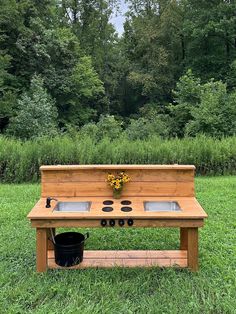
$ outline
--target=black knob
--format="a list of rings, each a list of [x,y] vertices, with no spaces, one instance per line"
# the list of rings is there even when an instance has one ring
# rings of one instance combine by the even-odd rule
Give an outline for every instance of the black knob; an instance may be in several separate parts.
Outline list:
[[[115,220],[111,219],[109,222],[110,226],[113,227],[115,226]]]
[[[128,219],[127,224],[128,222],[128,226],[132,226],[133,224],[133,219]]]
[[[107,225],[107,221],[104,219],[102,220],[101,221],[101,226],[105,227]]]
[[[118,221],[119,225],[120,226],[122,226],[120,227],[124,226],[125,222],[123,219],[119,219],[119,223]]]

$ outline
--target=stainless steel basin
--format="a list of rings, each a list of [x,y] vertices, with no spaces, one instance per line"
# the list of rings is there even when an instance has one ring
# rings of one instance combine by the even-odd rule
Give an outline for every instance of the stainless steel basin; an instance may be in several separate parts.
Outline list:
[[[54,211],[65,212],[90,212],[91,202],[58,202],[54,210]]]
[[[146,201],[148,202],[144,202],[144,210],[148,212],[171,212],[182,211],[182,210],[177,202],[173,201]]]

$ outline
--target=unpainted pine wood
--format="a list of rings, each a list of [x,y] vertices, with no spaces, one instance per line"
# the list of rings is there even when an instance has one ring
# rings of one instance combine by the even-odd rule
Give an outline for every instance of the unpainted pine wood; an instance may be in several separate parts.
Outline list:
[[[96,268],[104,268],[125,267],[129,268],[134,267],[170,267],[171,265],[171,260],[169,259],[129,259],[120,259],[116,260],[112,259],[94,259],[84,260],[81,264],[70,267],[61,267],[56,264],[55,261],[50,259],[49,261],[49,265],[48,265],[50,269],[56,269],[60,268],[65,269],[75,269]],[[175,264],[176,263],[182,264],[183,260],[177,261],[179,260],[175,260]]]
[[[180,228],[180,249],[183,250],[187,250],[188,246],[188,229],[186,228]]]
[[[83,169],[81,170],[90,169],[96,170],[97,169],[102,170],[100,169],[111,170],[117,170],[115,169],[121,170],[138,169],[153,170],[158,169],[163,170],[161,169],[169,170],[167,169],[186,170],[195,170],[195,166],[193,165],[187,165],[171,164],[167,165],[147,164],[143,165],[137,164],[139,165],[135,164],[130,165],[124,164],[123,165],[119,164],[113,165],[115,164],[103,165],[97,165],[95,164],[91,165],[42,165],[40,168],[41,171],[62,170],[78,170]]]
[[[32,220],[37,219],[75,219],[99,219],[124,218],[147,219],[202,219],[207,218],[207,215],[195,198],[191,197],[145,197],[137,196],[128,198],[132,203],[133,211],[126,213],[121,211],[121,201],[125,199],[125,198],[118,200],[113,199],[114,202],[112,206],[114,209],[112,212],[108,213],[102,211],[103,203],[105,197],[72,197],[74,198],[66,197],[57,197],[58,201],[63,202],[71,202],[91,201],[91,208],[89,212],[83,213],[75,213],[69,212],[65,213],[54,211],[57,201],[51,201],[51,208],[45,208],[46,201],[45,197],[39,200],[27,217]],[[180,212],[144,212],[144,201],[177,201],[182,209]]]
[[[132,227],[127,226],[123,227],[118,226],[118,221],[117,219],[115,227],[109,227],[111,226],[103,227],[101,225],[101,219],[84,219],[86,220],[78,219],[62,219],[57,219],[54,220],[50,219],[41,219],[31,220],[31,226],[39,228],[48,228],[55,227],[53,228],[66,227],[77,227],[84,228],[82,227],[95,228],[99,227],[104,228],[137,228],[141,227],[143,228],[148,227],[146,228],[163,227],[173,228],[186,227],[203,227],[203,219],[199,220],[195,219],[190,220],[178,219],[134,219],[134,223]]]
[[[47,235],[47,229],[45,228],[37,228],[36,231],[36,268],[37,272],[45,272],[47,269],[47,246],[48,242]]]
[[[54,252],[49,250],[48,259],[49,268],[76,269],[80,269],[94,267],[108,268],[113,267],[168,267],[172,266],[183,267],[187,267],[187,260],[186,255],[181,251],[130,251],[115,251],[115,257],[114,255],[114,251],[84,251],[84,259],[81,264],[70,267],[61,267],[56,264],[54,258]],[[149,255],[153,255],[153,257],[149,257]]]
[[[194,272],[198,270],[198,228],[188,228],[188,246],[187,251],[188,267]]]
[[[147,259],[145,258],[154,259],[156,258],[161,259],[171,259],[175,258],[180,259],[186,259],[187,257],[187,251],[181,250],[85,250],[84,253],[84,258],[87,259],[111,259],[111,257],[115,259],[125,259],[123,258],[132,259]],[[48,254],[48,258],[54,258],[54,251],[49,249]]]
[[[194,195],[194,182],[152,182],[150,185],[150,182],[128,182],[125,186],[122,192],[122,197],[137,196],[156,196],[156,197],[160,196],[193,197]],[[89,197],[102,196],[111,198],[113,194],[112,193],[112,188],[105,182],[67,182],[63,183],[42,183],[42,191],[41,193],[42,197],[52,196],[53,197],[81,197],[85,196]]]
[[[42,171],[41,179],[42,183],[52,183],[75,182],[105,182],[108,173],[116,174],[120,170],[114,171],[104,170],[94,169],[83,169],[73,170],[66,171],[68,170],[61,170]],[[151,170],[135,169],[130,169],[125,171],[130,177],[132,182],[177,182],[190,182],[194,180],[194,170],[189,169],[185,170],[166,169],[155,169]]]

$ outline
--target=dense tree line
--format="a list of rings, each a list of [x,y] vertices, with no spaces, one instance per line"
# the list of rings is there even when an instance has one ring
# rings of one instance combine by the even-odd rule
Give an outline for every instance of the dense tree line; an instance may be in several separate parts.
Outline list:
[[[218,136],[236,134],[236,6],[235,1],[225,0],[128,0],[129,8],[124,26],[124,34],[119,38],[110,20],[111,15],[119,9],[119,0],[0,0],[0,132],[25,138],[68,131],[79,128],[82,133],[94,132],[105,128],[110,135],[125,129],[130,138],[145,138],[153,134],[158,134],[165,137],[191,135],[202,133]]]

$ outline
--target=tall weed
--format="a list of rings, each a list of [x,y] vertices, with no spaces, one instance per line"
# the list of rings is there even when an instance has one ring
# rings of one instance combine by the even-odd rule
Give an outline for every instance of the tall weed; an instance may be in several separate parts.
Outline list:
[[[221,139],[217,139],[204,136],[199,136],[195,138],[174,139],[162,139],[158,137],[153,137],[145,141],[139,140],[130,140],[123,136],[120,138],[112,140],[106,137],[98,142],[88,136],[84,137],[77,135],[73,137],[65,136],[59,136],[52,139],[48,138],[42,138],[38,140],[26,141],[22,141],[2,136],[0,138],[0,178],[1,182],[37,182],[40,176],[39,169],[40,165],[67,164],[194,164],[197,169],[197,174],[208,175],[215,175],[236,174],[236,137],[230,137]]]

